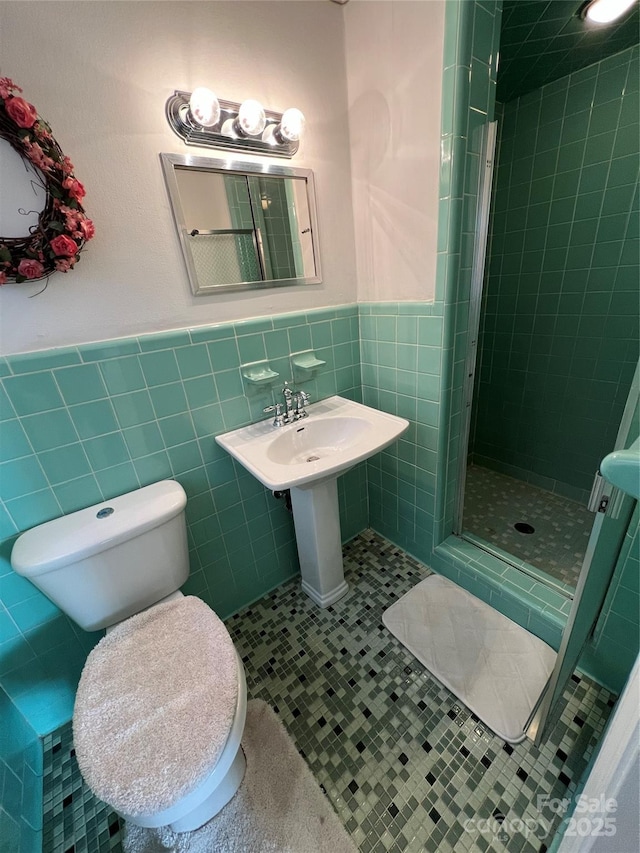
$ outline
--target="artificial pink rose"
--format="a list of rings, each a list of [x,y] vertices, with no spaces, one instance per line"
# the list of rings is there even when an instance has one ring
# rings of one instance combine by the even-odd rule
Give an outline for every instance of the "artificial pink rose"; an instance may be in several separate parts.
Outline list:
[[[71,198],[81,202],[86,193],[85,189],[82,183],[75,178],[71,177],[67,177],[63,182],[62,185],[67,191]]]
[[[50,241],[51,248],[56,256],[75,257],[78,251],[77,243],[70,237],[61,233],[59,236]]]
[[[95,228],[92,220],[88,219],[84,219],[79,222],[79,229],[81,233],[84,240],[89,240],[93,238],[95,234]]]
[[[46,154],[38,143],[33,143],[25,141],[26,155],[31,162],[37,167],[43,171],[49,171],[54,165],[53,159]]]
[[[74,167],[72,162],[68,156],[64,156],[60,166],[62,170],[65,175],[70,175],[73,171]]]
[[[5,99],[10,98],[13,91],[17,91],[22,92],[22,89],[15,84],[13,82],[10,78],[6,77],[2,77],[0,80],[0,98]]]
[[[55,260],[54,264],[56,271],[65,272],[69,271],[73,267],[75,262],[75,258],[73,259],[64,257],[66,258],[59,258]]]
[[[0,286],[6,283],[7,282],[7,278],[6,274],[3,270],[1,273],[0,271]]]
[[[12,97],[5,102],[5,108],[7,113],[17,126],[23,128],[32,128],[37,119],[37,113],[36,108],[21,97]]]
[[[24,258],[26,259],[21,260],[17,270],[18,274],[28,279],[35,279],[41,277],[44,272],[44,267],[38,260]]]
[[[82,215],[77,209],[71,208],[63,204],[59,204],[58,207],[59,211],[65,216],[65,230],[70,233],[75,237],[81,236],[76,231],[79,226],[79,222],[82,216]]]
[[[46,141],[50,141],[52,139],[52,135],[50,131],[44,123],[41,120],[36,122],[33,129],[35,135],[38,139]]]

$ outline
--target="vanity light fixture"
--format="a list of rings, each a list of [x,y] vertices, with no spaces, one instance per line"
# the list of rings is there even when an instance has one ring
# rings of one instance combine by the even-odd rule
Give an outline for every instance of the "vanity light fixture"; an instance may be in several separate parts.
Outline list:
[[[584,4],[579,13],[583,19],[594,24],[608,24],[620,17],[632,7],[638,0],[591,0]]]
[[[204,87],[198,87],[191,93],[176,90],[166,103],[166,116],[171,127],[186,144],[291,158],[296,153],[306,120],[301,111],[295,108],[287,109],[283,114],[267,110],[256,100],[248,99],[241,103],[219,100],[212,91]]]

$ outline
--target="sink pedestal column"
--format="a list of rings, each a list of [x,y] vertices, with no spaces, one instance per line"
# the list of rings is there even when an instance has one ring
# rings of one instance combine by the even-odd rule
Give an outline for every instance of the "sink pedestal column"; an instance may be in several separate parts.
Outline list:
[[[302,579],[302,590],[321,607],[328,607],[347,593],[348,586],[344,578],[336,476],[326,480],[315,483],[309,487],[292,487],[290,491]]]

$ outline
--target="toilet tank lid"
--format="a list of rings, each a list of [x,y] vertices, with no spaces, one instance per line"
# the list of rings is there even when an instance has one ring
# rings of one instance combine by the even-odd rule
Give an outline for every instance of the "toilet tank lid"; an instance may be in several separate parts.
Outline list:
[[[15,543],[11,556],[11,565],[18,574],[28,577],[34,577],[89,557],[154,528],[178,515],[186,505],[186,495],[181,485],[173,480],[165,480],[42,524],[23,533]]]

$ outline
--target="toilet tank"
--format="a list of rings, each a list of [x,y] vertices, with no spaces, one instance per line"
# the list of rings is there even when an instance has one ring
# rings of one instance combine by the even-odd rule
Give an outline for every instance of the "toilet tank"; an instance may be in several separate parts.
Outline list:
[[[12,566],[17,573],[27,578],[83,629],[92,631],[110,626],[152,605],[179,589],[189,575],[188,549],[185,516],[186,494],[176,481],[165,480],[48,522],[23,533],[15,543],[11,557]]]

